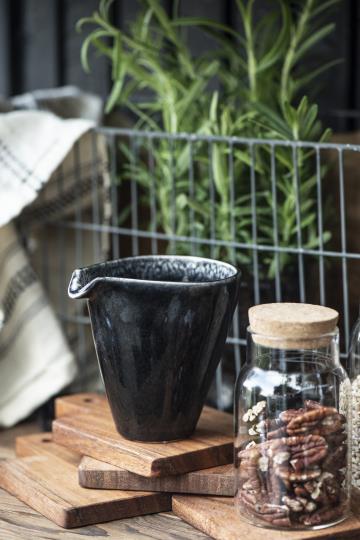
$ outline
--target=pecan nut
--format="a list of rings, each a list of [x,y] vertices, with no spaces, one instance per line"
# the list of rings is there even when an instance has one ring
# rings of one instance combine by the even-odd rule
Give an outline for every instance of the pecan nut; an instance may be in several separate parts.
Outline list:
[[[321,406],[320,407],[313,409],[307,411],[291,419],[287,426],[289,430],[294,429],[298,429],[301,425],[314,422],[314,421],[318,421],[322,420],[326,417],[338,414],[337,408]]]
[[[257,442],[253,441],[243,450],[236,452],[238,460],[240,487],[236,496],[243,510],[257,519],[279,527],[304,526],[320,525],[336,519],[344,513],[344,483],[348,450],[345,417],[332,407],[324,406],[314,401],[307,400],[303,408],[282,411],[277,418],[269,418],[267,411],[263,406],[257,417],[257,423],[251,426],[251,435],[257,435]]]
[[[303,525],[308,526],[312,526],[330,522],[335,520],[342,516],[344,509],[342,506],[334,506],[332,507],[326,507],[319,510],[311,514],[307,514],[300,517],[300,521]]]
[[[268,455],[273,456],[280,452],[285,452],[289,453],[289,462],[293,469],[297,471],[313,465],[321,461],[327,456],[328,446],[324,437],[317,435],[308,434],[310,435],[300,435],[288,437],[283,437],[266,443],[262,443],[262,447],[267,450]]]

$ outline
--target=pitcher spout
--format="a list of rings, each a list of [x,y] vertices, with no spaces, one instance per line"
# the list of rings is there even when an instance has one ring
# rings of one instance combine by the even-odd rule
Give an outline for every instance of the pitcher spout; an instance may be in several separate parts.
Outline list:
[[[70,298],[74,299],[89,298],[97,283],[103,279],[98,276],[90,275],[93,273],[89,273],[86,268],[81,268],[73,271],[70,281],[68,289],[68,294]]]
[[[68,289],[68,296],[73,299],[90,298],[96,291],[101,284],[108,283],[120,285],[119,284],[122,280],[122,271],[121,269],[126,263],[127,259],[119,260],[99,263],[86,267],[79,268],[74,271],[71,277]]]

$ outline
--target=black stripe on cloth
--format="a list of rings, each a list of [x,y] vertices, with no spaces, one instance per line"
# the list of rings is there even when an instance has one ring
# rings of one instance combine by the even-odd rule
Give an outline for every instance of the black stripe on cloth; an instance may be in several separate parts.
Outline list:
[[[0,333],[0,362],[15,342],[16,340],[21,339],[20,333],[27,323],[32,320],[34,316],[38,314],[41,310],[45,308],[48,304],[47,300],[44,294],[41,294],[41,296],[37,297],[21,314],[20,316],[12,326],[12,330],[10,335],[6,341],[2,342]]]
[[[17,178],[22,175],[21,174],[18,169],[14,167],[14,163],[11,161],[10,161],[8,157],[3,155],[3,152],[1,152],[1,147],[0,149],[0,164],[5,167],[13,174],[15,178]]]
[[[87,176],[102,176],[105,172],[109,172],[109,164],[107,160],[99,158],[97,159],[92,159],[89,161],[80,162],[82,163],[78,166],[69,167],[66,172],[60,167],[53,173],[52,178],[52,182],[55,182],[61,185],[71,182],[76,182]],[[69,160],[68,156],[66,159]]]
[[[75,197],[74,192],[74,185],[72,184],[68,189],[63,191],[60,195],[50,201],[48,201],[40,206],[24,211],[20,221],[22,227],[26,221],[32,224],[37,223],[51,219],[57,218],[63,214],[71,206],[78,204],[77,197],[80,198],[91,192],[92,182],[91,178],[87,178],[82,180],[81,184],[78,189]]]
[[[23,162],[19,160],[18,156],[16,156],[4,142],[4,141],[0,139],[0,151],[7,156],[9,162],[15,163],[19,169],[21,169],[22,173],[25,173],[25,176],[23,176],[21,181],[24,183],[31,177],[41,184],[45,181],[33,173]]]
[[[99,160],[95,165],[92,162],[81,165],[80,174],[77,168],[72,169],[65,174],[59,171],[52,176],[51,183],[58,183],[59,187],[57,194],[50,199],[49,193],[45,202],[41,201],[35,202],[23,211],[19,219],[21,226],[42,222],[55,217],[54,214],[58,217],[65,214],[69,207],[77,205],[79,202],[77,199],[89,193],[96,188],[93,184],[95,176],[102,178],[104,173],[108,171],[107,164],[103,161]],[[99,195],[104,191],[104,187],[102,183],[98,185]],[[96,167],[93,171],[93,165]]]
[[[5,293],[3,297],[1,307],[4,313],[4,325],[9,320],[15,308],[17,302],[21,294],[30,286],[34,283],[37,279],[36,275],[34,271],[31,267],[27,265],[20,269],[9,281],[5,290]]]

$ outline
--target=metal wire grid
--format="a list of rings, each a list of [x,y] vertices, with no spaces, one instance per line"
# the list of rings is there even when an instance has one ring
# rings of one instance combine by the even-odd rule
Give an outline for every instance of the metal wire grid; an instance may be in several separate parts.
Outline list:
[[[280,258],[282,254],[291,255],[296,261],[295,286],[290,300],[327,304],[329,287],[332,292],[335,284],[331,282],[331,269],[339,266],[341,282],[336,282],[336,289],[341,288],[340,303],[334,306],[341,311],[342,357],[346,358],[348,352],[350,325],[354,316],[349,299],[348,264],[360,260],[360,253],[347,251],[347,214],[344,154],[360,152],[360,146],[272,140],[248,139],[244,138],[140,131],[129,129],[98,128],[93,134],[93,164],[98,160],[96,138],[100,135],[106,137],[109,156],[110,183],[107,202],[103,203],[99,195],[103,186],[101,177],[93,166],[91,174],[91,211],[84,213],[80,189],[76,189],[76,213],[67,219],[50,221],[57,231],[57,248],[61,255],[58,288],[58,312],[66,327],[70,323],[77,328],[70,337],[72,343],[76,343],[76,352],[80,366],[86,366],[89,350],[86,345],[89,321],[83,306],[78,303],[75,314],[70,315],[65,297],[70,270],[104,259],[149,253],[155,254],[166,251],[176,255],[179,245],[188,246],[189,254],[197,254],[200,248],[206,248],[210,256],[214,256],[219,248],[226,248],[234,261],[237,253],[252,253],[248,274],[251,280],[244,289],[247,295],[247,305],[241,310],[241,301],[235,315],[231,334],[228,339],[227,355],[231,357],[220,364],[216,377],[216,402],[219,407],[225,406],[222,396],[224,374],[227,370],[226,365],[232,365],[237,374],[243,361],[242,349],[245,344],[246,308],[263,301],[280,301],[287,299],[284,290],[287,286],[281,267]],[[210,164],[215,145],[219,143],[227,148],[227,161],[231,239],[224,239],[218,236],[215,225],[216,191],[212,168],[209,167],[208,197],[210,202],[210,236],[202,237],[196,232],[193,206],[188,209],[188,235],[176,234],[176,175],[174,144],[189,143],[189,155],[186,174],[187,184],[184,189],[191,200],[196,196],[196,144],[200,143],[207,146]],[[296,246],[280,245],[278,215],[278,185],[276,152],[278,148],[290,148],[294,167],[296,228]],[[297,159],[299,149],[308,149],[313,155],[316,184],[316,227],[319,240],[315,247],[305,247],[303,242],[299,176]],[[251,242],[243,242],[236,238],[236,217],[234,212],[237,180],[234,173],[235,150],[241,147],[247,152],[249,167],[248,185],[251,209]],[[272,199],[272,244],[261,244],[258,240],[258,224],[256,154],[259,147],[268,149],[270,164],[269,186]],[[167,141],[170,158],[169,172],[171,187],[169,197],[171,213],[171,230],[165,231],[160,225],[153,149],[162,141]],[[338,208],[332,207],[332,216],[339,215],[339,220],[332,219],[332,226],[340,233],[338,245],[323,242],[325,220],[323,176],[321,172],[324,154],[329,152],[337,158],[335,174],[338,196]],[[134,177],[120,184],[123,162],[119,157],[119,142],[127,145],[132,167],[145,160],[150,180],[146,205],[140,198],[144,188]],[[267,253],[274,255],[275,274],[270,284],[271,293],[264,300],[262,275],[259,258]],[[49,283],[49,250],[44,241],[43,250],[43,276],[45,285]],[[75,235],[75,253],[72,260],[64,260],[68,234]],[[79,187],[83,181],[78,151],[74,151],[74,165]],[[84,235],[91,236],[92,256],[84,257]],[[129,208],[127,219],[119,223],[119,216],[125,207]],[[312,284],[310,291],[307,275],[309,264]],[[61,194],[61,173],[58,179],[58,189]]]

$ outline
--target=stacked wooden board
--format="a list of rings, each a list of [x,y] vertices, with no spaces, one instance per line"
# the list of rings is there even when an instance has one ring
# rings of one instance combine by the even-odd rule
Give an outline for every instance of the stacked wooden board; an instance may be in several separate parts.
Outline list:
[[[41,435],[18,438],[16,451],[18,456],[24,456],[0,464],[0,486],[16,496],[21,500],[59,525],[66,528],[78,527],[116,519],[170,510],[171,506],[171,498],[168,494],[148,492],[113,490],[87,490],[79,485],[77,475],[77,467],[81,456],[68,450],[64,452],[63,448],[52,441],[48,433],[45,438]]]
[[[144,443],[128,441],[119,435],[115,429],[106,399],[96,394],[81,394],[59,398],[56,402],[56,416],[52,433],[19,437],[16,444],[17,459],[0,462],[0,486],[63,527],[76,527],[116,519],[171,510],[187,522],[217,540],[235,540],[247,537],[254,540],[264,537],[264,530],[247,524],[239,519],[233,508],[234,478],[232,465],[233,451],[232,420],[231,415],[205,407],[193,436],[187,440],[168,443]],[[324,538],[360,538],[360,509],[355,499],[353,517],[334,527],[317,531],[280,531],[276,533],[278,539],[293,540]]]
[[[17,458],[0,462],[0,486],[62,527],[71,528],[110,520],[171,510],[171,496],[173,492],[221,495],[226,494],[231,495],[233,490],[232,459],[232,421],[230,415],[206,408],[201,417],[197,431],[191,439],[164,444],[134,443],[123,438],[116,432],[105,396],[94,394],[82,394],[59,398],[55,403],[56,416],[52,433],[32,435],[18,438],[16,444]],[[202,467],[213,467],[208,471],[197,471]],[[99,457],[106,461],[98,461]]]
[[[57,406],[56,412],[61,414],[53,424],[53,437],[55,442],[68,447],[78,452],[122,468],[139,475],[147,477],[160,477],[181,474],[200,469],[231,463],[233,458],[232,418],[229,414],[205,407],[202,413],[196,430],[193,436],[188,439],[169,443],[148,443],[128,441],[116,431],[106,399],[97,398],[96,408],[89,405],[86,413],[82,405],[74,415],[78,397],[61,398]]]

